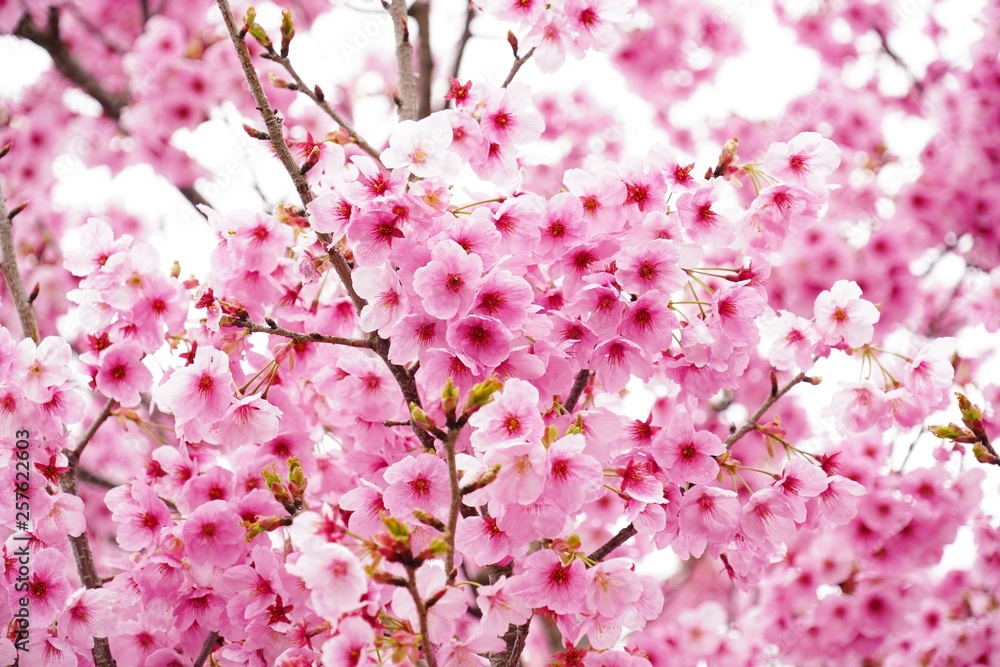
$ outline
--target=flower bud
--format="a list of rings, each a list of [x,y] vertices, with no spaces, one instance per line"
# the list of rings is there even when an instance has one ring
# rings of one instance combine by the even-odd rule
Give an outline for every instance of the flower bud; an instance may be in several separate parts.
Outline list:
[[[449,377],[442,391],[441,397],[442,403],[442,409],[449,420],[453,421],[455,417],[459,395],[459,390],[454,384],[452,379]]]
[[[282,37],[281,46],[281,57],[287,57],[290,43],[295,34],[295,30],[290,9],[284,9],[281,14],[282,18],[280,28]]]

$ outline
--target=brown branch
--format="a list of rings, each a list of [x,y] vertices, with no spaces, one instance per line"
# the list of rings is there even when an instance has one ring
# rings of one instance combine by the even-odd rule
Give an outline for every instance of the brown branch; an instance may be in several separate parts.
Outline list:
[[[252,332],[265,333],[284,337],[296,342],[309,342],[341,345],[350,347],[371,349],[372,345],[370,339],[356,339],[325,335],[316,332],[310,333],[296,332],[272,323],[262,325],[244,317],[232,320],[232,326]]]
[[[475,6],[470,2],[467,9],[463,32],[460,38],[457,46],[455,59],[451,74],[451,78],[455,79],[459,78],[461,66],[468,41],[472,38],[471,26],[476,13]]]
[[[320,88],[308,86],[294,68],[289,58],[276,53],[272,54],[268,53],[263,56],[282,66],[294,81],[294,85],[289,85],[288,88],[302,93],[308,97],[339,126],[344,129],[354,142],[377,162],[381,165],[380,152],[362,137],[348,120],[331,106]]]
[[[590,378],[590,373],[589,369],[582,369],[578,373],[564,406],[567,412],[572,413]]]
[[[511,83],[518,72],[521,68],[532,56],[535,51],[535,47],[532,47],[524,56],[516,57],[507,76],[502,85],[504,89]]]
[[[78,481],[87,484],[107,489],[112,489],[120,484],[113,482],[102,476],[83,468],[78,468]]]
[[[773,390],[758,409],[744,425],[737,430],[730,434],[724,442],[728,451],[739,440],[748,433],[756,428],[759,421],[771,406],[791,389],[798,384],[806,380],[807,376],[805,370],[794,377],[787,383],[775,391]]]
[[[408,14],[414,18],[417,24],[419,37],[418,48],[418,59],[419,65],[417,102],[418,102],[417,118],[421,119],[430,115],[434,65],[430,37],[430,5],[429,0],[417,0],[410,8]]]
[[[876,28],[875,31],[879,38],[883,52],[891,58],[909,77],[913,83],[914,88],[921,94],[924,89],[923,84],[905,62],[889,45],[886,33],[880,28]]]
[[[392,20],[396,41],[396,52],[398,79],[398,91],[397,100],[399,120],[417,120],[417,87],[416,78],[413,67],[413,49],[410,41],[406,0],[391,0],[388,9]]]
[[[12,221],[6,207],[6,201],[0,189],[0,248],[2,255],[0,266],[10,294],[18,315],[24,337],[33,339],[37,345],[40,340],[37,323],[31,302],[27,293],[17,265],[16,252],[14,242]]]
[[[193,667],[203,667],[203,666],[213,651],[214,652],[218,647],[220,637],[218,633],[214,631],[209,633],[193,664]]]
[[[407,589],[413,599],[416,608],[421,638],[421,646],[424,660],[426,660],[428,667],[437,667],[436,657],[433,650],[433,645],[430,640],[429,635],[428,610],[425,602],[421,597],[417,587],[414,567],[407,567]]]
[[[634,525],[630,523],[621,530],[604,544],[589,555],[588,559],[599,563],[616,549],[621,546],[637,533]]]
[[[455,534],[462,504],[463,495],[459,483],[456,460],[456,443],[461,430],[453,429],[448,432],[448,436],[444,443],[446,457],[449,474],[450,492],[450,503],[446,537],[448,547],[445,558],[445,569],[449,584],[453,584],[457,575],[457,570],[454,566],[455,558]]]

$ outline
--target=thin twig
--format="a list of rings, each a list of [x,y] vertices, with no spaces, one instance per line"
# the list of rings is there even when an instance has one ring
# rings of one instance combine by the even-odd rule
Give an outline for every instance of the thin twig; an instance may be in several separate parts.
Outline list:
[[[310,342],[331,344],[359,348],[371,349],[372,344],[370,339],[356,339],[325,335],[316,332],[308,333],[297,332],[278,325],[259,324],[245,317],[233,320],[232,325],[252,332],[258,332],[285,337],[296,342]]]
[[[415,19],[418,29],[419,38],[418,47],[419,71],[417,82],[418,86],[417,103],[418,101],[417,119],[423,119],[431,114],[431,98],[433,79],[433,69],[434,65],[430,37],[430,5],[429,0],[418,0],[409,8],[409,15]]]
[[[403,121],[408,120],[417,120],[417,90],[416,77],[413,66],[413,51],[409,34],[407,5],[406,0],[391,0],[388,9],[392,20],[396,41],[396,52],[398,79],[398,95],[397,99],[399,119]]]
[[[521,68],[532,56],[535,51],[535,47],[532,47],[524,56],[516,57],[507,76],[502,85],[504,89],[511,83],[518,72]]]
[[[281,121],[270,104],[253,64],[245,38],[241,36],[228,0],[217,0],[217,4],[221,12],[229,34],[235,48],[251,93],[257,108],[266,126],[270,144],[276,155],[291,178],[303,205],[308,205],[315,197],[305,177],[301,172],[301,167],[296,162],[285,142]]]
[[[71,460],[79,461],[84,449],[94,436],[102,424],[110,415],[116,401],[109,398],[105,404],[101,411],[81,437],[76,447],[69,456]]]
[[[6,201],[0,189],[0,250],[2,254],[0,261],[0,266],[18,315],[24,337],[33,339],[37,344],[40,339],[35,315],[17,265],[12,223],[6,207]]]
[[[104,477],[84,468],[78,468],[78,480],[79,482],[107,489],[112,489],[120,484],[111,481]]]
[[[923,84],[905,62],[889,45],[886,33],[880,28],[876,28],[875,31],[880,40],[882,49],[899,67],[905,71],[913,83],[914,87],[919,93],[923,92],[924,88]]]
[[[376,160],[381,166],[380,152],[360,135],[349,120],[333,108],[325,98],[321,89],[308,86],[294,68],[289,58],[276,53],[263,56],[282,66],[294,81],[294,88],[290,88],[302,93],[312,100],[315,104],[346,132],[359,147]]]
[[[471,26],[476,13],[475,6],[470,2],[468,5],[463,32],[458,42],[456,52],[455,60],[452,69],[451,78],[458,79],[460,74],[461,66],[467,45],[472,36]]]
[[[214,631],[209,633],[200,651],[193,664],[193,667],[203,667],[208,658],[218,647],[220,637],[218,633]]]
[[[791,389],[798,384],[807,379],[806,371],[802,371],[787,383],[776,391],[772,391],[759,408],[744,425],[734,432],[724,441],[727,449],[731,449],[735,443],[748,433],[756,428],[758,422],[772,405]]]

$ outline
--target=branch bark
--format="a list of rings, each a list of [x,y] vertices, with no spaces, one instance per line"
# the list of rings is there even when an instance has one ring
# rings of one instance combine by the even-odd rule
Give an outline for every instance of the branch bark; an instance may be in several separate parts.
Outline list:
[[[588,558],[593,561],[598,562],[602,561],[616,549],[621,546],[637,533],[634,525],[630,523],[622,529],[614,536],[603,545],[590,554]]]
[[[258,332],[285,337],[295,342],[304,342],[332,344],[358,348],[372,349],[371,339],[355,339],[326,335],[315,332],[309,333],[296,332],[275,324],[262,325],[247,318],[239,318],[232,321],[232,326],[244,329],[251,332]]]
[[[572,413],[583,391],[589,382],[590,374],[589,369],[582,369],[578,373],[563,408]]]
[[[418,78],[417,113],[417,118],[421,119],[430,115],[434,65],[430,39],[430,5],[429,0],[418,0],[409,8],[409,15],[413,17],[417,24],[419,37],[418,48],[419,70]]]
[[[3,255],[0,261],[0,266],[18,315],[24,337],[33,339],[37,344],[40,339],[35,315],[18,268],[14,242],[12,221],[8,213],[4,196],[0,190],[0,249]]]
[[[403,121],[408,120],[417,120],[417,85],[414,70],[412,45],[410,41],[406,0],[392,0],[388,8],[393,24],[396,41],[396,52],[398,79],[398,93],[397,100],[399,119]]]
[[[203,667],[203,666],[213,651],[216,649],[221,635],[214,631],[209,633],[193,664],[193,667]]]

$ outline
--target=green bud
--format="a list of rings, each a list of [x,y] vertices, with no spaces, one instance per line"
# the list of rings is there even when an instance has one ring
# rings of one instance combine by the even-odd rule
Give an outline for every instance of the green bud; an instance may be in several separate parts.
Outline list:
[[[983,444],[977,442],[977,443],[973,445],[973,453],[978,462],[985,464],[994,464],[998,463],[997,457],[991,453],[989,451]]]
[[[459,396],[459,390],[454,384],[451,378],[449,377],[442,391],[441,398],[443,411],[450,420],[454,420]]]
[[[263,27],[256,23],[253,23],[248,30],[249,34],[264,48],[270,53],[274,51],[273,44],[267,34]]]
[[[498,380],[496,376],[492,376],[486,380],[473,386],[471,390],[465,406],[465,414],[472,414],[477,409],[491,402],[493,395],[503,387],[503,383]]]
[[[571,550],[575,551],[579,550],[582,545],[581,539],[578,534],[574,534],[565,539],[566,547]]]
[[[417,508],[412,511],[413,516],[421,523],[428,526],[443,532],[447,530],[444,523],[429,513],[421,509]]]
[[[930,426],[929,431],[935,436],[942,439],[953,440],[957,438],[964,433],[965,430],[953,423],[946,426]]]
[[[290,10],[285,8],[282,12],[281,31],[282,38],[281,47],[281,57],[287,57],[290,43],[295,34],[295,30]]]
[[[545,428],[542,440],[542,443],[547,450],[551,444],[556,441],[559,437],[558,429],[553,424]]]
[[[254,24],[256,17],[256,10],[254,6],[248,8],[244,18],[244,23],[242,28],[240,31],[240,38],[244,37]]]
[[[398,520],[390,516],[385,516],[381,519],[392,537],[398,540],[408,539],[409,533],[407,526]]]

